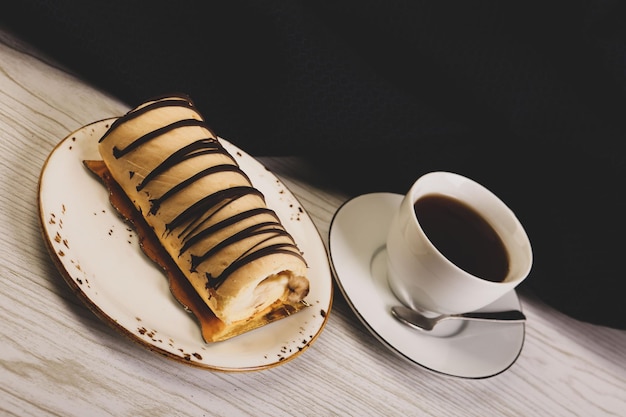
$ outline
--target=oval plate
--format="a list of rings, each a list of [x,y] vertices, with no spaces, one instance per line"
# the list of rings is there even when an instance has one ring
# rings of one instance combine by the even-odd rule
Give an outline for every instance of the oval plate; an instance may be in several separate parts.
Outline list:
[[[96,143],[116,118],[93,122],[70,134],[57,145],[46,160],[40,175],[38,201],[43,236],[53,260],[67,283],[97,316],[142,346],[183,363],[218,371],[246,371],[266,369],[285,362],[299,355],[317,338],[325,325],[332,305],[333,287],[327,252],[320,235],[309,216],[295,197],[279,179],[255,159],[224,139],[219,139],[265,197],[268,207],[274,210],[303,253],[309,266],[310,291],[305,300],[311,305],[298,313],[222,342],[204,343],[197,320],[179,304],[170,292],[167,279],[163,271],[142,252],[135,232],[110,205],[108,191],[83,164],[83,160],[100,159]]]

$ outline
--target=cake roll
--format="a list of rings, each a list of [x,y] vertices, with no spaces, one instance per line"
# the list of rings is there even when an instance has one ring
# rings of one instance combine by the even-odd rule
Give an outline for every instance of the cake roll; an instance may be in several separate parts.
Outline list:
[[[208,126],[190,98],[183,95],[172,95],[152,99],[143,103],[116,120],[99,140],[98,149],[108,172],[152,231],[159,243],[204,303],[225,326],[251,327],[241,323],[258,320],[258,316],[284,306],[295,306],[302,303],[309,290],[306,262],[296,243],[273,210],[267,207],[265,198]]]

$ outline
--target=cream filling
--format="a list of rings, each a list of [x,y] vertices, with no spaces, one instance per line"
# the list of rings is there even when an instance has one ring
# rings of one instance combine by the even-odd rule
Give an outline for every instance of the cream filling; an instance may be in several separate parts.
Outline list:
[[[309,287],[307,278],[296,276],[290,271],[283,271],[266,278],[255,287],[251,288],[240,294],[226,306],[222,312],[222,317],[228,317],[229,323],[250,318],[257,313],[267,308],[278,300],[287,300],[291,303],[296,303],[301,300],[307,295]]]
[[[251,287],[244,292],[240,292],[237,297],[227,304],[223,310],[221,316],[227,318],[229,323],[249,318],[259,311],[263,310],[272,304],[277,300],[283,297],[289,279],[287,275],[279,273],[269,276],[262,281],[255,287]]]

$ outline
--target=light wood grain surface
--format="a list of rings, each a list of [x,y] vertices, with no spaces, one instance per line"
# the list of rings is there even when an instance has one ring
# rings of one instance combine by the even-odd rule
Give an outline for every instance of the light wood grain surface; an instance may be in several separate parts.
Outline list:
[[[0,416],[262,416],[398,416],[626,416],[626,332],[576,321],[548,307],[531,294],[520,292],[523,309],[528,317],[524,347],[517,362],[505,372],[489,379],[469,380],[438,375],[401,360],[379,343],[358,320],[336,286],[332,312],[320,337],[296,359],[271,369],[246,373],[214,372],[187,366],[158,355],[125,338],[100,320],[75,296],[56,269],[47,252],[40,230],[37,206],[38,180],[42,165],[54,146],[67,134],[95,120],[122,115],[129,106],[88,85],[0,28],[0,257]],[[296,157],[266,158],[260,160],[281,178],[307,209],[327,244],[329,224],[336,209],[349,197],[318,186],[314,171]]]

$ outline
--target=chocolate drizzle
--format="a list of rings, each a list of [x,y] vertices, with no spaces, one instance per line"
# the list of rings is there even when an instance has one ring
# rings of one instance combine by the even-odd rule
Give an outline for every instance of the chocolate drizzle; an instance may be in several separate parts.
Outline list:
[[[301,255],[295,253],[290,249],[292,245],[286,244],[274,244],[274,245],[258,248],[249,254],[238,259],[232,263],[217,277],[211,277],[208,273],[206,274],[209,284],[215,281],[214,288],[218,287],[221,283],[237,269],[247,264],[263,257],[278,253],[300,256]]]
[[[231,186],[203,196],[187,207],[181,207],[181,211],[165,226],[165,234],[175,233],[182,243],[178,257],[182,256],[188,251],[191,258],[191,272],[196,272],[200,265],[211,260],[217,253],[229,246],[248,239],[253,239],[249,248],[224,268],[220,276],[212,276],[206,271],[207,287],[216,289],[236,270],[260,258],[274,254],[281,253],[292,255],[304,260],[292,238],[284,228],[273,210],[261,207],[238,213],[220,221],[215,222],[215,215],[221,212],[236,200],[251,195],[264,199],[263,194],[253,186],[246,174],[242,171],[235,160],[220,143],[216,137],[202,137],[168,155],[150,172],[141,179],[136,186],[137,191],[143,190],[153,181],[180,164],[192,158],[210,154],[221,154],[227,156],[232,162],[207,167],[175,185],[159,196],[149,200],[150,208],[148,215],[156,215],[164,203],[200,180],[224,172],[233,172],[241,176],[247,185]],[[167,140],[167,133],[177,129],[193,126],[202,127],[211,135],[211,130],[207,127],[191,101],[185,96],[156,99],[155,101],[131,111],[114,122],[99,142],[104,141],[111,133],[128,122],[151,111],[168,106],[179,106],[191,109],[195,112],[195,117],[179,120],[139,136],[122,149],[113,146],[113,156],[117,159],[123,158],[151,141]],[[238,231],[201,253],[193,253],[194,248],[216,233],[253,217],[269,214],[276,220],[260,220],[255,224]],[[287,236],[289,243],[273,242],[273,239]],[[130,174],[139,177],[136,171]]]
[[[205,169],[173,187],[161,196],[161,197],[150,200],[151,205],[150,214],[156,214],[162,202],[166,200],[186,187],[194,183],[200,179],[206,176],[227,171],[237,172],[241,172],[239,168],[233,165],[219,165]],[[144,181],[139,185],[145,186]]]
[[[240,198],[246,195],[255,194],[259,196],[263,196],[260,192],[251,186],[238,186],[221,190],[204,197],[193,204],[183,211],[169,223],[166,226],[166,230],[170,232],[185,224],[190,224],[197,220],[201,219],[203,214],[207,213],[211,209],[219,206],[219,203],[225,201],[232,201],[235,199]]]
[[[247,253],[238,258],[240,261],[247,258],[252,253],[257,253],[261,250],[255,250],[255,248],[259,248],[263,246],[264,243],[280,235],[286,235],[286,232],[281,228],[275,228],[276,223],[266,222],[251,226],[222,241],[201,256],[192,255],[192,271],[195,271],[196,267],[223,248],[244,238],[248,238],[254,236],[264,234],[269,235],[256,245]]]
[[[218,231],[236,223],[252,217],[267,213],[274,215],[274,212],[268,209],[260,208],[256,208],[254,209],[239,213],[223,220],[209,227],[205,228],[194,234],[189,233],[187,238],[183,239],[185,242],[180,251],[179,256],[195,244],[206,237],[217,232]],[[271,224],[276,224],[276,222],[272,222]],[[223,243],[220,247],[224,247]],[[266,223],[268,226],[270,223]]]
[[[119,118],[114,122],[112,124],[107,132],[100,138],[99,142],[101,142],[111,134],[118,126],[157,108],[169,106],[177,106],[189,108],[194,108],[192,101],[186,97],[182,96],[175,97],[173,95],[171,99],[155,98],[154,102],[148,105],[131,110],[123,117]]]
[[[205,124],[203,122],[195,119],[184,119],[172,123],[168,125],[146,134],[138,138],[126,147],[122,149],[115,147],[113,149],[113,156],[118,159],[135,150],[145,143],[178,128],[196,126],[201,127]]]
[[[159,175],[176,164],[191,158],[205,155],[213,153],[220,153],[232,158],[219,143],[213,138],[207,138],[198,140],[188,145],[187,145],[175,152],[167,158],[145,177],[141,183],[136,188],[138,192],[155,177]]]

